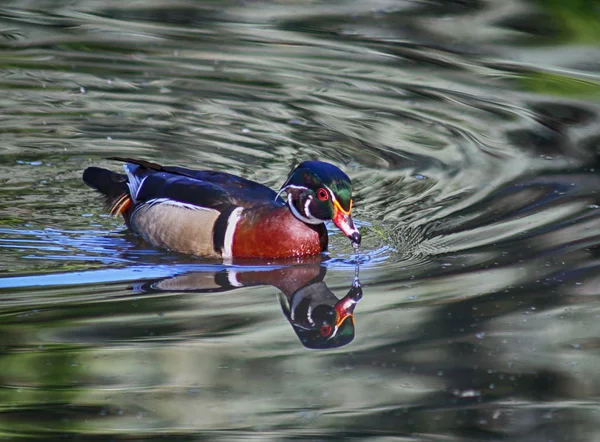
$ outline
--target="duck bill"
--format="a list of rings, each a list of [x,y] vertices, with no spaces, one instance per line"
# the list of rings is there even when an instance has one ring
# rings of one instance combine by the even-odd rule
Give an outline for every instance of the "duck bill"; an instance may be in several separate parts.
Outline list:
[[[355,226],[349,211],[345,211],[340,205],[338,201],[335,201],[334,206],[335,210],[333,220],[334,224],[355,244],[360,245],[361,240],[361,236],[358,230]]]
[[[352,324],[354,321],[354,317],[353,312],[358,300],[350,296],[346,296],[335,305],[336,317],[336,328],[339,328],[345,320],[346,321],[349,317]]]

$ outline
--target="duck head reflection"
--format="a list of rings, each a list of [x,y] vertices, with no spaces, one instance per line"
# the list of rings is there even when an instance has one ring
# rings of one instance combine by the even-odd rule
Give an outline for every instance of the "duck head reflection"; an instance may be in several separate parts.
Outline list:
[[[309,348],[315,349],[341,347],[351,342],[354,338],[355,333],[354,314],[354,309],[362,296],[362,289],[358,280],[355,280],[348,294],[340,300],[335,296],[323,281],[314,282],[302,287],[290,295],[281,292],[279,296],[283,311],[303,345]]]
[[[271,267],[241,266],[221,268],[215,271],[194,271],[159,280],[147,282],[138,288],[145,292],[168,291],[216,292],[233,290],[240,287],[263,285],[272,285],[280,290],[279,299],[283,312],[303,345],[311,349],[323,349],[341,347],[351,342],[355,337],[354,308],[362,297],[362,290],[359,280],[355,278],[348,293],[341,299],[337,298],[323,280],[327,270],[320,261],[284,264],[276,268]]]

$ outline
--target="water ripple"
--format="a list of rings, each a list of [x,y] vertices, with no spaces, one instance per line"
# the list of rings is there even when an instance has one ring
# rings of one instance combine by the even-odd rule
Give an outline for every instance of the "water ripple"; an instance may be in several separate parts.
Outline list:
[[[437,438],[591,440],[598,434],[597,318],[599,228],[598,163],[600,73],[596,13],[591,2],[413,2],[346,0],[334,4],[321,2],[130,2],[121,4],[80,0],[73,2],[8,2],[0,8],[0,86],[4,111],[0,119],[0,317],[0,432],[7,437],[115,439],[313,439]],[[323,262],[263,263],[227,265],[156,250],[126,231],[121,220],[104,216],[101,202],[81,181],[81,171],[91,164],[118,169],[105,156],[128,155],[166,163],[229,171],[277,188],[299,161],[316,158],[336,163],[351,175],[355,191],[355,215],[363,235],[359,260],[362,291],[352,322],[353,340],[346,347],[308,352],[297,334],[301,316],[352,294],[356,257],[350,243],[331,227],[331,247]],[[230,286],[239,276],[246,285]]]

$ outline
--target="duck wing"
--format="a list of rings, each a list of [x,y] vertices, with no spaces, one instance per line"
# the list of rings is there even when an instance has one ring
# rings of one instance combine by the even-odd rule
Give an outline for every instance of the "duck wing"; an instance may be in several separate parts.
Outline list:
[[[164,166],[149,161],[118,157],[111,157],[107,159],[126,162],[125,168],[128,178],[128,184],[131,196],[135,204],[170,201],[223,211],[236,207],[248,208],[253,206],[266,204],[283,205],[284,203],[272,189],[259,183],[224,172],[206,171],[189,169],[180,167]]]

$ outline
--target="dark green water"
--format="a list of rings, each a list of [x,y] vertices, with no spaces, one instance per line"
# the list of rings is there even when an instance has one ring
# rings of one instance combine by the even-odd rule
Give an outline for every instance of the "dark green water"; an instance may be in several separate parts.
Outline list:
[[[295,1],[19,1],[0,4],[0,440],[245,440],[600,441],[600,9],[595,1]],[[113,155],[138,157],[169,164],[228,171],[278,187],[297,162],[318,158],[336,163],[351,176],[355,189],[355,216],[364,236],[359,261],[362,298],[352,286],[356,264],[351,244],[332,228],[330,253],[321,262],[224,264],[181,256],[151,248],[127,232],[121,220],[103,215],[101,200],[80,181],[86,166],[120,167],[102,158]],[[305,348],[285,312],[305,298],[332,304],[343,297],[355,303],[355,325],[333,349]],[[221,284],[233,275],[247,286],[226,291]]]

